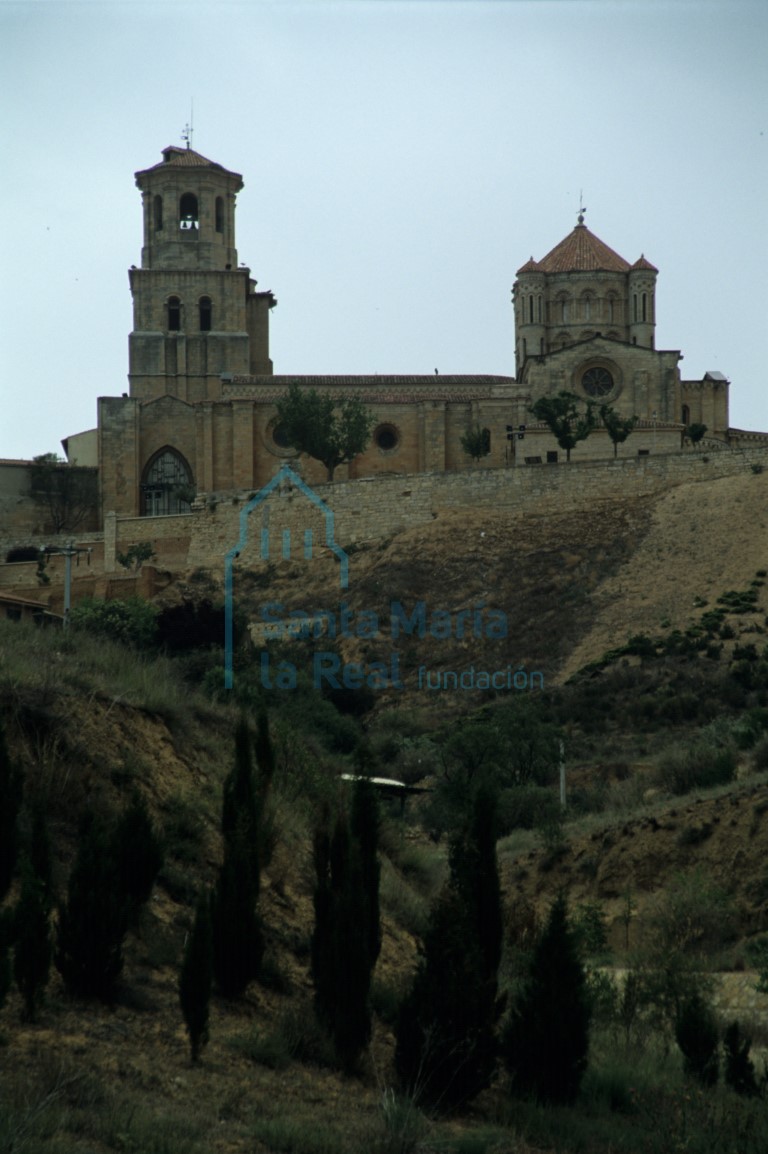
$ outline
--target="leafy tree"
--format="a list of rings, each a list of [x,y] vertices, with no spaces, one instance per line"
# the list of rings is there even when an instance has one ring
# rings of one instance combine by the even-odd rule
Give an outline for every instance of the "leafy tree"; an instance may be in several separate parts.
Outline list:
[[[120,565],[129,570],[134,569],[135,573],[139,571],[144,561],[149,560],[155,556],[154,550],[151,542],[147,541],[130,546],[125,553],[116,553],[116,559]]]
[[[59,906],[56,939],[55,964],[70,992],[86,996],[93,996],[110,1001],[123,966],[122,945],[127,926],[127,906],[118,878],[114,834],[106,822],[88,813],[81,822],[77,854],[70,876],[66,900]]]
[[[687,1074],[693,1077],[704,1086],[709,1087],[716,1084],[719,1072],[718,1044],[719,1040],[717,1022],[712,1008],[701,993],[695,990],[680,1003],[675,1023],[675,1034],[676,1040],[684,1056],[684,1067]]]
[[[32,496],[36,503],[47,511],[54,534],[75,529],[96,510],[98,493],[98,474],[96,468],[71,465],[54,453],[47,453],[34,457],[30,470],[30,486]]]
[[[639,417],[635,415],[625,419],[620,417],[610,405],[605,403],[600,406],[599,415],[614,446],[614,458],[617,457],[618,444],[625,442],[639,421]]]
[[[577,443],[586,439],[596,426],[593,402],[587,402],[585,410],[581,408],[582,402],[578,396],[567,391],[562,391],[556,395],[539,398],[529,410],[537,419],[546,423],[561,448],[566,451],[567,461],[570,461],[570,453]]]
[[[277,422],[287,442],[299,451],[321,462],[326,468],[328,481],[333,481],[335,468],[339,465],[349,462],[365,450],[373,429],[374,417],[358,397],[334,398],[325,394],[320,394],[314,389],[303,389],[294,382],[289,386],[287,395],[277,401]]]
[[[49,893],[43,880],[36,876],[29,859],[25,856],[22,860],[21,889],[19,898],[14,911],[14,977],[25,1004],[25,1016],[28,1021],[34,1021],[39,1003],[48,980],[52,953],[52,946],[49,917],[50,913]]]
[[[8,892],[12,880],[18,853],[18,817],[22,799],[23,779],[21,771],[12,759],[8,750],[2,719],[0,719],[0,903]]]
[[[704,437],[708,429],[707,425],[700,423],[691,423],[683,430],[683,437],[688,439],[695,448]]]
[[[237,725],[235,735],[235,763],[224,783],[221,827],[225,845],[233,845],[238,835],[249,848],[250,854],[250,871],[256,898],[260,888],[259,821],[260,814],[252,758],[252,740],[247,721],[242,717]]]
[[[141,649],[149,648],[155,643],[157,608],[140,598],[119,599],[104,601],[85,597],[71,611],[70,619],[72,626],[96,635]]]
[[[462,449],[472,460],[477,461],[489,455],[491,450],[490,435],[490,430],[482,428],[477,424],[461,436],[460,441]]]
[[[179,979],[179,994],[181,1007],[190,1039],[192,1061],[197,1062],[201,1048],[208,1042],[208,1027],[213,961],[212,929],[210,911],[211,905],[209,895],[203,891],[198,900],[193,928],[187,942]]]
[[[590,1004],[585,975],[573,933],[569,927],[565,897],[561,894],[552,905],[548,921],[534,952],[527,986],[510,1016],[503,1032],[502,1043],[503,1058],[512,1077],[513,1091],[531,1094],[544,1102],[571,1103],[576,1099],[587,1065],[589,1044]]]
[[[422,1101],[442,1109],[451,1109],[471,1099],[490,1083],[495,1064],[496,1047],[494,1031],[501,1007],[497,1000],[497,972],[502,940],[498,873],[496,862],[494,825],[495,807],[493,794],[484,789],[477,794],[469,824],[453,842],[450,855],[451,879],[432,911],[424,945],[424,955],[411,991],[401,1008],[398,1020],[395,1064],[403,1088]]]
[[[759,1086],[756,1078],[754,1065],[749,1056],[751,1038],[742,1036],[738,1021],[734,1021],[727,1028],[724,1035],[725,1062],[724,1071],[724,1081],[736,1092],[744,1096],[756,1096],[759,1092]]]
[[[371,1029],[370,986],[374,951],[378,952],[378,925],[374,926],[371,894],[366,884],[365,869],[370,872],[370,858],[364,868],[360,846],[352,832],[347,814],[343,812],[338,815],[332,834],[326,820],[316,832],[314,849],[316,882],[314,899],[315,915],[311,960],[315,994],[315,1009],[318,1020],[331,1034],[338,1060],[345,1069],[352,1070],[370,1039]],[[357,827],[369,829],[367,813],[359,811],[356,818]],[[378,892],[374,903],[378,910]]]

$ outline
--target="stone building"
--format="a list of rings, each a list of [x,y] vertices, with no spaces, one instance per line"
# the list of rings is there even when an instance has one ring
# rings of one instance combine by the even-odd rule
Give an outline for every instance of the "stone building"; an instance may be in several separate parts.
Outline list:
[[[375,414],[375,431],[367,451],[336,473],[340,480],[383,474],[453,471],[476,467],[461,448],[461,437],[469,428],[483,428],[489,450],[479,467],[492,468],[554,463],[563,455],[547,428],[531,420],[530,406],[538,397],[567,389],[587,400],[610,403],[620,415],[639,417],[637,428],[620,450],[622,457],[679,451],[685,424],[705,422],[710,438],[728,439],[728,380],[715,373],[693,383],[680,380],[678,350],[655,350],[655,267],[643,257],[631,265],[590,232],[581,214],[573,231],[540,261],[530,260],[519,269],[513,291],[517,375],[361,376],[287,376],[274,373],[269,353],[269,313],[277,303],[271,291],[259,291],[248,267],[239,263],[235,232],[236,197],[243,186],[243,178],[188,147],[164,148],[161,162],[135,174],[143,205],[142,266],[130,268],[134,321],[129,343],[129,393],[99,399],[97,432],[102,516],[154,516],[186,511],[194,493],[258,490],[294,452],[275,425],[275,403],[292,381],[340,396],[351,393],[361,397]],[[613,456],[613,446],[600,428],[574,450],[574,459]],[[304,460],[304,474],[311,484],[325,479],[322,465]]]

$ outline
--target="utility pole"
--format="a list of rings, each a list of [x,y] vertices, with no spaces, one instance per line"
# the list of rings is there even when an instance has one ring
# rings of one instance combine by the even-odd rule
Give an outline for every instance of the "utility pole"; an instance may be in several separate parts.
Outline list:
[[[72,558],[79,557],[79,553],[86,553],[88,557],[88,562],[90,566],[90,556],[92,552],[92,547],[77,547],[71,539],[63,546],[48,546],[40,547],[40,553],[44,556],[55,554],[63,555],[65,559],[65,579],[63,625],[66,630],[69,626],[71,603],[71,580]]]

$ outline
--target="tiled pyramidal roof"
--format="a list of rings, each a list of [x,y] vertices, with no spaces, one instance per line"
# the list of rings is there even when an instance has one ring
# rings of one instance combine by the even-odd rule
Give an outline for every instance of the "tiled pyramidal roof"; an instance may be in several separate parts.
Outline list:
[[[222,165],[207,158],[190,148],[171,145],[162,150],[164,160],[142,172],[150,172],[169,167],[180,168],[178,167],[193,168],[207,167],[222,172],[228,171]]]
[[[570,234],[550,251],[538,264],[541,271],[552,273],[575,271],[596,271],[627,272],[631,266],[628,262],[591,232],[585,225],[579,223]]]

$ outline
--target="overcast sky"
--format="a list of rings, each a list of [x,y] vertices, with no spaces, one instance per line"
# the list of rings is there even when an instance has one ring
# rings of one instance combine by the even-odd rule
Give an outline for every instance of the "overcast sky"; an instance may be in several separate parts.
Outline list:
[[[0,0],[0,145],[4,161],[0,178],[0,457],[26,457],[60,449],[61,438],[96,425],[96,397],[127,390],[127,337],[132,321],[127,269],[140,263],[142,216],[133,173],[161,161],[161,148],[179,143],[194,100],[194,149],[244,176],[236,214],[239,258],[280,302],[272,314],[272,359],[278,373],[515,373],[511,290],[516,270],[531,256],[541,258],[574,227],[582,188],[588,227],[631,263],[642,253],[659,268],[656,347],[683,350],[682,375],[694,379],[715,368],[731,379],[731,424],[768,430],[768,369],[764,352],[768,315],[768,6],[764,0],[494,0],[252,0],[229,3]]]

